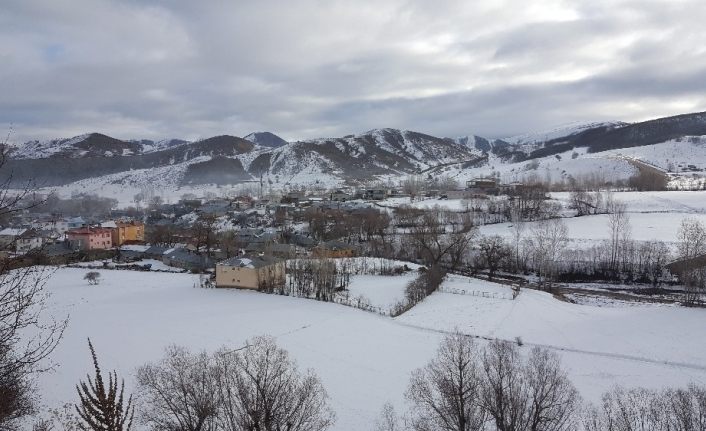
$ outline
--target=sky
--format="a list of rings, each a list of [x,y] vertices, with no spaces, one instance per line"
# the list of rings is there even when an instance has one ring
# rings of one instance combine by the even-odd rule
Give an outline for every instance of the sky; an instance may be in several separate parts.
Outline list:
[[[88,132],[99,132],[123,139],[201,138],[221,134],[243,136],[254,131],[271,131],[289,140],[341,136],[383,127],[403,128],[440,136],[476,135],[499,138],[575,122],[612,120],[633,121],[706,110],[706,9],[702,0],[471,1],[385,0],[210,1],[176,0],[6,0],[0,13],[0,126],[11,133],[10,141],[69,137]]]

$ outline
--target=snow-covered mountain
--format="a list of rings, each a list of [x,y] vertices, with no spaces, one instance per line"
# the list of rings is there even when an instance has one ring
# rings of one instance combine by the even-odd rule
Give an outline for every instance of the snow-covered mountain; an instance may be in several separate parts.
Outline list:
[[[165,139],[156,141],[150,140],[131,140],[125,141],[117,139],[98,133],[89,133],[66,139],[56,139],[44,141],[31,141],[12,147],[10,154],[12,158],[17,159],[66,158],[97,157],[129,156],[150,153],[188,144],[190,142],[179,139]]]
[[[618,128],[628,125],[629,123],[615,121],[613,122],[579,122],[571,123],[559,126],[552,129],[527,133],[504,138],[501,139],[509,144],[526,147],[531,147],[543,144],[550,141],[562,140],[588,130],[602,128]]]
[[[243,138],[257,145],[264,147],[277,148],[282,146],[287,145],[288,142],[276,135],[270,132],[255,132],[247,135]]]
[[[253,133],[244,138],[226,135],[191,142],[175,139],[159,141],[139,140],[124,141],[96,133],[65,139],[29,142],[12,150],[4,169],[12,170],[14,182],[33,180],[40,185],[69,187],[75,183],[100,185],[157,182],[163,187],[196,186],[202,184],[236,184],[263,179],[273,187],[317,184],[322,185],[358,184],[381,180],[395,180],[411,174],[430,176],[450,175],[461,181],[469,177],[497,172],[510,179],[520,179],[529,171],[558,178],[567,178],[583,171],[600,169],[622,178],[634,171],[622,156],[648,161],[655,166],[686,166],[695,164],[679,157],[679,147],[694,160],[706,160],[702,137],[706,135],[706,113],[695,113],[631,124],[615,122],[579,124],[503,139],[488,139],[475,135],[453,138],[441,138],[413,131],[393,129],[377,129],[356,135],[288,142],[269,132]]]

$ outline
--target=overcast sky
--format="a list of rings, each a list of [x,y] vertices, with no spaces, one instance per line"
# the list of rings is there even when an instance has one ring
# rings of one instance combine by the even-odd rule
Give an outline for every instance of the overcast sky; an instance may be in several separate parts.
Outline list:
[[[196,138],[222,134],[242,136],[252,131],[269,130],[289,140],[357,133],[380,127],[404,128],[442,136],[478,135],[500,137],[578,121],[611,120],[634,121],[706,109],[706,6],[702,0],[471,1],[385,0],[210,1],[6,0],[0,13],[0,124],[6,129],[12,124],[12,141],[72,136],[94,130],[120,138]]]

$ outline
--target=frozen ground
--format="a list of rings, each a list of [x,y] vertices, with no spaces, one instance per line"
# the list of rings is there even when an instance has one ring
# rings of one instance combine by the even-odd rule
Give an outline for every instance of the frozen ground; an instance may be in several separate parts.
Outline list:
[[[383,403],[389,400],[404,411],[403,396],[411,370],[424,364],[432,357],[443,331],[457,329],[470,334],[511,339],[520,335],[525,342],[551,345],[560,352],[572,379],[587,398],[596,401],[600,393],[615,384],[655,386],[682,385],[692,381],[706,384],[706,345],[700,341],[706,322],[706,311],[671,307],[600,308],[563,303],[541,292],[523,291],[518,300],[437,292],[402,317],[392,319],[340,305],[232,289],[196,289],[197,275],[102,270],[102,283],[91,287],[82,280],[85,270],[61,268],[49,280],[53,313],[59,316],[70,314],[71,321],[61,344],[51,358],[59,365],[54,372],[41,375],[38,382],[46,403],[53,406],[76,399],[74,386],[91,368],[85,339],[90,336],[97,349],[103,369],[117,369],[131,389],[136,366],[160,358],[163,348],[173,342],[197,349],[215,349],[223,345],[238,347],[249,337],[270,333],[302,366],[316,369],[328,391],[339,420],[334,430],[369,430]],[[464,290],[506,293],[506,287],[462,278],[451,278],[447,287]],[[372,289],[360,279],[360,290]],[[400,280],[390,276],[390,283]]]

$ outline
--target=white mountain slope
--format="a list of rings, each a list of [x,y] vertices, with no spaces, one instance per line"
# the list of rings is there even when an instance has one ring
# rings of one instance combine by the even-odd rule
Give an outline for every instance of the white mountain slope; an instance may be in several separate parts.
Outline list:
[[[587,130],[603,127],[612,128],[617,128],[622,127],[628,124],[623,122],[615,121],[607,122],[577,122],[565,124],[549,130],[536,131],[504,138],[501,139],[510,144],[530,147],[550,141],[578,134]]]

